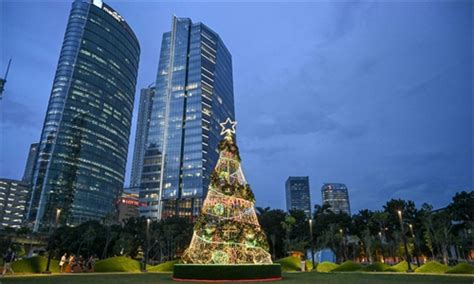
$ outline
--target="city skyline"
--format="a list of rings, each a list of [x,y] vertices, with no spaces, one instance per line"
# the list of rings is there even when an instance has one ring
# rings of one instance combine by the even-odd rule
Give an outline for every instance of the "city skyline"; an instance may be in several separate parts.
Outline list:
[[[469,8],[466,3],[404,4],[298,4],[275,4],[270,13],[264,13],[265,4],[218,4],[207,13],[193,11],[193,7],[209,6],[202,4],[163,3],[161,7],[145,2],[137,6],[109,1],[138,32],[144,51],[136,93],[153,79],[156,70],[161,34],[169,28],[169,18],[173,13],[207,23],[225,39],[234,56],[236,117],[239,122],[238,139],[244,157],[243,166],[257,198],[257,205],[284,208],[283,184],[286,176],[305,174],[313,181],[312,204],[321,203],[317,198],[319,185],[327,181],[344,181],[351,190],[353,211],[367,207],[377,210],[389,198],[414,199],[419,207],[423,201],[441,207],[448,203],[453,192],[472,188],[472,131],[469,88],[472,75],[469,64],[472,60],[469,45]],[[21,179],[30,143],[38,142],[45,111],[70,5],[70,1],[55,4],[19,3],[3,3],[5,28],[1,41],[5,43],[1,67],[5,67],[10,56],[14,58],[1,106],[2,118],[2,152],[0,173],[1,177]],[[267,25],[257,26],[257,20],[268,19],[274,13],[285,23],[296,14],[320,9],[317,13],[328,12],[328,16],[300,18],[286,28],[280,23],[272,23],[289,39],[275,41],[287,49],[288,53],[281,54],[278,48],[270,49],[276,34],[266,30]],[[235,25],[238,15],[245,16],[248,22],[241,23],[250,39],[245,46],[224,19]],[[30,21],[22,23],[11,17],[18,9],[27,14]],[[140,18],[157,17],[157,25],[149,30]],[[373,20],[385,17],[387,28],[374,28]],[[21,86],[29,76],[37,78],[33,87]],[[21,57],[40,64],[39,70],[28,66]],[[43,24],[44,29],[35,34],[26,32],[37,26]],[[127,174],[127,185],[133,151],[129,150]],[[416,21],[416,13],[425,13],[424,23]],[[398,41],[397,37],[402,37],[403,47],[389,47]],[[38,51],[25,49],[26,44],[37,46]],[[274,95],[281,99],[292,97],[294,101],[273,100]],[[291,51],[298,51],[301,58],[291,57]],[[273,81],[261,74],[269,74],[278,79]],[[311,35],[316,35],[317,40],[305,41]],[[237,17],[225,12],[225,8],[235,12]],[[23,32],[15,33],[19,26],[24,26]],[[56,15],[45,20],[42,14]],[[297,49],[293,45],[292,40],[298,40]],[[5,136],[18,138],[10,142]],[[336,87],[343,81],[346,88]],[[271,63],[276,57],[279,64]],[[134,121],[137,116],[135,103]],[[33,8],[44,12],[38,14]],[[247,7],[253,8],[246,14]]]

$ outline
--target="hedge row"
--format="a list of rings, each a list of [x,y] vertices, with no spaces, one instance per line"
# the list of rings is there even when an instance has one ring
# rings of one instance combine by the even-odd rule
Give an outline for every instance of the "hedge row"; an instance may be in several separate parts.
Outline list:
[[[256,265],[212,265],[184,264],[176,264],[174,267],[173,278],[179,279],[210,280],[239,280],[262,279],[268,279],[281,278],[281,269],[280,264]]]

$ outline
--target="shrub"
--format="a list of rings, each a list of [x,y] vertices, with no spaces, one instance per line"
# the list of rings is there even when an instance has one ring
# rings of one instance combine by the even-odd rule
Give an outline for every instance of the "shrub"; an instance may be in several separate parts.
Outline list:
[[[346,261],[336,268],[331,271],[334,272],[338,272],[355,271],[359,270],[363,267],[361,265],[352,261]]]
[[[385,270],[387,272],[406,272],[408,269],[408,263],[406,261],[402,261],[395,265],[390,267]]]
[[[325,273],[333,271],[336,268],[340,266],[338,264],[327,261],[325,261],[323,262],[318,264],[315,271]]]
[[[466,263],[460,263],[455,266],[447,270],[446,273],[455,274],[474,274],[474,266],[470,264]]]
[[[362,271],[371,272],[381,272],[385,271],[390,268],[391,268],[390,266],[384,263],[376,262],[375,263],[368,265],[362,268]]]
[[[429,261],[420,267],[416,269],[415,270],[416,273],[445,273],[449,268],[449,267],[436,261]]]
[[[275,263],[279,263],[281,266],[281,270],[285,272],[300,271],[301,269],[301,261],[299,257],[289,256],[275,261]]]
[[[174,267],[174,265],[178,263],[178,260],[175,260],[166,262],[153,266],[147,267],[147,270],[153,272],[172,272]]]
[[[12,265],[12,269],[13,269],[15,273],[40,273],[45,271],[47,263],[47,258],[39,256],[34,256],[36,257],[27,258],[20,260],[15,261]],[[50,269],[51,272],[59,272],[59,261],[52,259],[51,258]]]
[[[176,264],[174,267],[173,277],[178,279],[211,280],[243,280],[262,279],[281,278],[281,269],[280,264],[256,265],[247,264],[241,265],[208,265],[186,264]]]
[[[120,256],[116,257],[108,258],[103,260],[97,261],[94,268],[95,272],[141,272],[141,262],[126,257]]]

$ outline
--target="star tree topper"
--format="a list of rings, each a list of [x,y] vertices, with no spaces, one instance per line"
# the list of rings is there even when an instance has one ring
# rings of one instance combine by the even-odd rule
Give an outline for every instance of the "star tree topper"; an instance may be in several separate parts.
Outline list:
[[[229,118],[227,118],[225,122],[220,123],[220,125],[222,129],[220,135],[223,135],[227,136],[228,135],[235,134],[235,128],[237,124],[237,122],[235,121],[233,121]]]

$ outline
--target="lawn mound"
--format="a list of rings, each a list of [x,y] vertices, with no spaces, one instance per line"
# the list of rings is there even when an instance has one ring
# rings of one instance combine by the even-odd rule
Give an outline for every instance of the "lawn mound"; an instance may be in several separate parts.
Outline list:
[[[12,268],[15,273],[40,273],[45,271],[47,263],[47,258],[39,256],[34,256],[36,257],[27,258],[20,260],[15,261],[12,265]],[[59,272],[59,261],[52,259],[51,258],[50,269],[51,272]]]
[[[274,262],[281,264],[281,270],[284,272],[288,272],[301,271],[301,261],[299,257],[291,256],[290,256],[278,260]]]
[[[141,272],[141,262],[126,257],[120,256],[116,257],[108,258],[103,260],[97,261],[94,267],[95,272]]]
[[[362,266],[359,264],[352,261],[346,261],[340,265],[336,268],[331,271],[334,272],[346,272],[357,271],[362,269]]]
[[[362,271],[369,272],[381,272],[385,271],[390,268],[391,268],[390,266],[384,263],[379,262],[375,262],[375,263],[368,265],[362,268]]]
[[[415,269],[415,273],[445,273],[449,268],[449,267],[436,261],[429,261],[421,266],[421,267]]]
[[[153,266],[149,266],[147,267],[147,271],[154,272],[173,272],[174,265],[178,263],[178,260],[175,260],[166,262]]]
[[[470,264],[466,263],[460,263],[450,268],[446,271],[446,273],[453,274],[474,274],[474,266]]]
[[[325,261],[323,262],[318,264],[315,271],[325,273],[333,271],[335,268],[339,267],[339,265],[335,263],[327,261]]]
[[[406,261],[402,261],[397,264],[390,267],[385,270],[387,272],[406,272],[408,269],[408,263]]]

